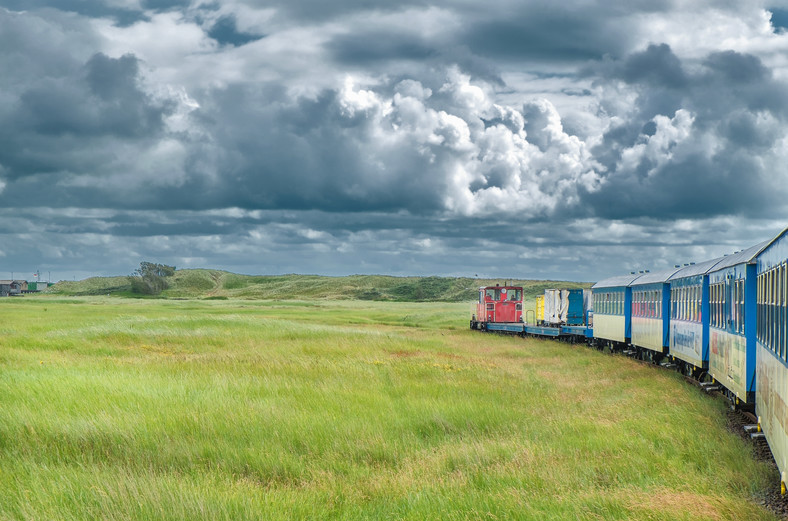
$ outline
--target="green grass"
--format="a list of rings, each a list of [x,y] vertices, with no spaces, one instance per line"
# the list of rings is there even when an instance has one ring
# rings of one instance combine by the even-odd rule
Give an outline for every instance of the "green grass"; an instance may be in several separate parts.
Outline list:
[[[770,466],[753,461],[750,447],[726,429],[723,403],[698,392],[674,374],[574,345],[490,335],[466,330],[470,304],[337,301],[149,300],[106,298],[55,298],[41,296],[0,300],[3,321],[0,338],[0,519],[582,519],[732,519],[775,520],[751,499],[772,478]]]
[[[191,269],[176,271],[175,275],[169,279],[170,287],[161,294],[165,298],[208,298],[275,299],[314,299],[419,302],[463,302],[476,299],[478,287],[507,282],[502,279],[481,279],[438,277],[398,277],[374,275],[358,275],[343,277],[332,277],[311,275],[252,276],[235,274],[216,270]],[[96,277],[79,281],[68,281],[60,282],[48,289],[48,293],[72,296],[112,295],[121,296],[130,296],[131,287],[126,277]],[[509,280],[513,284],[523,286],[526,299],[543,293],[545,288],[589,288],[591,283],[556,281],[522,280]]]

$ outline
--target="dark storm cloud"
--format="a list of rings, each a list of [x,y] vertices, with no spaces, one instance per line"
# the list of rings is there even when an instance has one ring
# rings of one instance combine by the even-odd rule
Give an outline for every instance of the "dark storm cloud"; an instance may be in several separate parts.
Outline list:
[[[599,191],[587,196],[598,216],[620,218],[647,215],[665,218],[705,217],[728,214],[769,212],[785,194],[768,181],[774,174],[764,160],[779,141],[785,138],[786,107],[785,84],[774,79],[769,69],[756,56],[729,51],[711,53],[690,71],[666,44],[656,45],[618,61],[599,64],[605,77],[624,81],[637,92],[636,115],[606,133],[602,142],[594,151],[595,156],[606,168],[605,181]]]
[[[114,143],[121,141],[150,139],[161,132],[164,117],[170,109],[167,104],[154,101],[138,87],[139,65],[137,59],[130,55],[115,59],[99,53],[80,66],[31,81],[18,96],[17,102],[5,107],[7,124],[0,128],[0,137],[5,145],[0,150],[0,164],[5,166],[8,178],[17,178],[38,173],[93,170],[106,160]]]
[[[395,59],[416,60],[425,60],[435,55],[436,51],[428,44],[411,35],[404,35],[398,32],[387,33],[373,32],[357,32],[336,37],[329,43],[328,48],[337,60],[344,63],[361,63]]]
[[[673,54],[669,46],[665,44],[651,45],[644,51],[630,56],[625,59],[620,74],[627,83],[647,83],[657,88],[672,89],[681,89],[686,87],[688,80],[678,57]]]
[[[105,17],[113,19],[116,23],[123,26],[147,19],[144,13],[136,9],[126,9],[109,5],[103,0],[2,0],[0,6],[15,11],[29,11],[50,8],[91,17]]]
[[[425,0],[404,0],[396,2],[390,2],[383,0],[346,0],[333,2],[320,0],[295,1],[285,0],[272,0],[266,3],[266,7],[276,8],[279,17],[283,19],[295,20],[307,22],[330,20],[349,15],[356,15],[369,12],[382,13],[402,11],[410,7],[427,7],[436,3]],[[259,3],[254,0],[242,0],[248,4],[256,7]]]
[[[607,30],[600,31],[596,22],[588,19],[582,14],[550,13],[545,16],[529,16],[526,12],[521,19],[504,18],[490,21],[470,27],[462,39],[472,52],[488,57],[492,56],[517,61],[525,59],[553,62],[599,59],[607,53],[617,53],[626,48],[627,33],[622,29],[611,27]]]
[[[192,2],[192,0],[142,0],[141,5],[144,9],[149,9],[159,11],[165,11],[180,8],[188,7]]]
[[[441,182],[439,177],[430,175],[429,168],[415,152],[399,149],[369,155],[369,148],[377,145],[369,142],[369,114],[361,112],[354,116],[342,115],[337,92],[325,92],[315,100],[301,99],[292,104],[286,102],[272,103],[272,92],[232,89],[218,97],[216,109],[226,116],[214,130],[223,150],[232,151],[231,157],[238,157],[237,161],[227,165],[235,182],[221,186],[219,195],[226,204],[249,208],[273,208],[342,210],[409,209],[438,208],[441,190],[433,184]],[[415,176],[410,174],[417,171],[422,173]]]
[[[137,86],[138,72],[138,61],[134,56],[127,55],[117,59],[110,58],[102,54],[97,54],[71,76],[42,79],[39,83],[21,94],[20,99],[21,105],[14,121],[16,130],[28,131],[45,136],[60,135],[81,135],[87,137],[102,135],[137,138],[154,134],[161,129],[163,116],[166,112],[166,107],[154,104]]]
[[[251,42],[257,41],[264,36],[252,34],[242,32],[238,30],[235,16],[228,15],[220,17],[208,30],[208,35],[223,45],[241,46]]]

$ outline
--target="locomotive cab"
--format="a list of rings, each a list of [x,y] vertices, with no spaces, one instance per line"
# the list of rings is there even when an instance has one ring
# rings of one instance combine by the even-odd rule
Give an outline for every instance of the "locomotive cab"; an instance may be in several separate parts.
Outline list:
[[[487,323],[495,322],[499,323],[522,322],[523,294],[523,288],[516,286],[497,286],[480,287],[479,292],[479,297],[475,316],[473,320],[474,329]]]

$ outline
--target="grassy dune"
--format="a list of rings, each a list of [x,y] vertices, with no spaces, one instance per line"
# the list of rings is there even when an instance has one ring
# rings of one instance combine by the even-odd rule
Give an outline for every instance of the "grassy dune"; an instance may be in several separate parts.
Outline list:
[[[165,298],[203,298],[284,299],[350,299],[380,301],[430,301],[462,302],[476,299],[478,287],[506,282],[502,279],[481,279],[438,277],[398,277],[374,275],[359,275],[340,277],[308,275],[253,276],[235,274],[216,270],[191,269],[178,271],[169,279],[170,287],[161,296]],[[95,277],[79,281],[63,281],[48,289],[48,293],[72,296],[110,295],[131,296],[131,287],[126,277]],[[534,280],[512,280],[514,284],[522,285],[528,298],[543,293],[545,288],[560,288],[591,287],[588,283]]]
[[[357,302],[187,301],[38,297],[0,300],[3,321],[0,343],[0,519],[582,519],[730,519],[773,520],[750,499],[771,477],[769,467],[752,460],[749,447],[726,429],[722,403],[703,395],[673,374],[576,346],[467,332],[467,304]]]

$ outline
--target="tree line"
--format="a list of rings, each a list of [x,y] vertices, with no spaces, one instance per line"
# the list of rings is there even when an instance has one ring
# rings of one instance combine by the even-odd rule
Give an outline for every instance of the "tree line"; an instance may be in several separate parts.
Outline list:
[[[167,278],[174,275],[176,268],[168,265],[149,262],[141,262],[139,267],[129,276],[132,292],[147,295],[158,295],[169,286]]]

